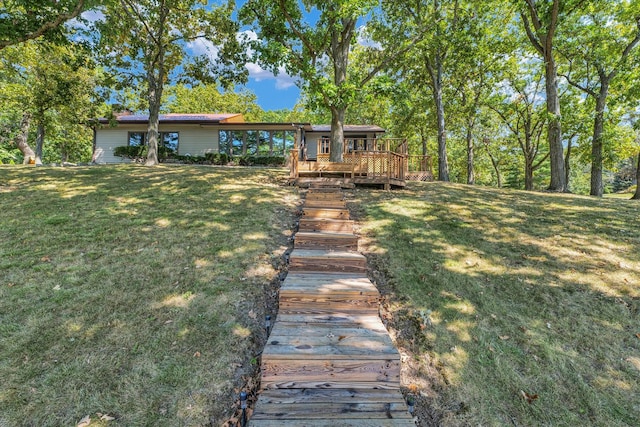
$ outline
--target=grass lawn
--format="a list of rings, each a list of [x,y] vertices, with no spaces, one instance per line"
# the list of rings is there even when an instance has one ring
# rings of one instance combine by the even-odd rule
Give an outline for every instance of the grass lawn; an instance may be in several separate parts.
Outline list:
[[[533,193],[438,183],[414,183],[405,191],[387,192],[355,189],[351,206],[361,217],[363,234],[371,264],[387,276],[373,275],[387,294],[386,316],[406,357],[402,380],[408,391],[416,393],[422,425],[542,426],[592,425],[597,426],[637,426],[640,419],[640,203],[636,201],[601,199],[568,195]]]
[[[280,170],[240,168],[111,166],[107,167],[61,168],[0,167],[0,394],[0,426],[74,426],[88,415],[94,425],[144,426],[219,425],[233,412],[238,389],[255,368],[256,356],[262,348],[266,294],[281,265],[289,230],[293,227],[297,193],[281,185],[287,173]]]

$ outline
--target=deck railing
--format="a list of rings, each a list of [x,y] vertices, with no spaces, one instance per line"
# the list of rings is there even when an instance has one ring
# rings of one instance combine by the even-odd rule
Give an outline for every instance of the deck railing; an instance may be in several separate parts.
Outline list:
[[[354,176],[359,177],[364,177],[373,179],[382,178],[397,180],[403,180],[406,168],[406,160],[407,144],[405,139],[383,138],[370,139],[356,138],[345,138],[343,157],[343,163],[354,164]],[[318,140],[317,163],[329,162],[330,152],[330,139],[325,138]]]
[[[383,181],[389,184],[393,181],[417,180],[426,181],[433,179],[430,156],[409,156],[407,143],[406,139],[383,138],[370,139],[356,138],[345,138],[343,157],[344,163],[353,165],[353,176],[368,181]],[[317,153],[315,161],[302,161],[300,150],[291,150],[291,157],[290,176],[294,179],[300,175],[301,171],[307,173],[322,169],[322,164],[330,163],[330,142],[328,138],[324,138],[317,141]]]

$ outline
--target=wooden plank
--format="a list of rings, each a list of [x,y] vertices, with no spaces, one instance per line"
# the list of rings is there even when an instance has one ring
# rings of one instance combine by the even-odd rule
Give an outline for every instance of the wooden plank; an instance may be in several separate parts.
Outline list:
[[[402,395],[399,391],[389,390],[382,390],[360,389],[353,388],[349,389],[275,389],[262,391],[259,396],[260,401],[267,403],[329,403],[339,401],[370,402],[387,403],[405,401]]]
[[[348,382],[331,380],[319,381],[306,381],[297,379],[294,381],[290,381],[286,379],[282,379],[279,381],[267,382],[262,381],[261,385],[263,389],[303,389],[307,388],[330,389],[353,389],[351,388],[362,389],[391,390],[399,390],[400,388],[399,381],[359,381],[351,380]]]
[[[334,326],[373,328],[371,329],[379,328],[382,324],[378,315],[369,314],[351,313],[347,311],[330,313],[313,313],[311,308],[308,312],[303,312],[296,314],[278,314],[277,318],[277,322],[295,323],[302,325],[312,324],[315,327],[319,327],[319,324],[325,324]]]
[[[348,298],[341,300],[337,298],[326,301],[320,301],[310,298],[296,299],[298,298],[288,299],[281,299],[280,304],[280,312],[283,314],[297,314],[313,312],[315,314],[325,313],[330,314],[340,311],[349,311],[360,314],[367,314],[374,315],[378,314],[379,306],[377,299],[365,300],[355,300]]]
[[[321,248],[330,248],[336,250],[357,251],[358,245],[358,237],[351,233],[310,232],[300,231],[294,236],[294,243],[296,248],[308,249]]]
[[[307,198],[304,203],[304,207],[311,208],[315,207],[320,208],[331,208],[346,209],[346,201],[342,200],[320,199],[316,200],[312,198]]]
[[[305,201],[313,200],[317,201],[322,200],[344,200],[344,196],[343,196],[342,192],[318,192],[311,189],[306,192],[305,197]]]
[[[283,335],[283,336],[271,334],[262,355],[262,360],[289,359],[302,357],[306,360],[313,359],[332,360],[357,358],[358,360],[387,358],[399,360],[399,354],[388,336],[382,335],[364,337],[357,334],[349,335],[301,336]]]
[[[341,186],[339,184],[335,184],[336,180],[328,179],[321,179],[317,180],[310,180],[314,185],[309,187],[308,193],[338,193],[342,194]]]
[[[367,271],[366,264],[366,259],[363,255],[356,252],[342,251],[319,250],[299,249],[294,249],[291,253],[289,259],[289,271],[316,271],[339,272],[351,272],[364,273]]]
[[[340,420],[346,415],[351,419],[383,419],[406,418],[408,414],[405,402],[374,403],[340,402],[304,404],[292,403],[284,403],[276,405],[272,404],[265,404],[257,406],[252,418],[253,420],[266,419],[297,419],[301,420],[324,419],[335,419]]]
[[[302,209],[302,218],[316,218],[339,219],[349,219],[350,215],[349,210],[345,209],[321,208],[306,208],[306,207]]]
[[[262,374],[262,385],[266,387],[279,384],[283,381],[290,383],[323,383],[327,381],[334,383],[343,383],[342,387],[335,388],[349,388],[351,383],[355,382],[360,383],[391,383],[399,387],[400,375],[400,363],[398,356],[396,360],[390,359],[366,360],[326,360],[305,358],[304,360],[294,359],[275,360],[263,357],[261,366]]]
[[[248,425],[256,427],[345,427],[406,427],[410,426],[415,427],[414,419],[375,419],[371,420],[365,419],[348,419],[346,413],[340,420],[332,419],[319,419],[300,421],[302,420],[294,420],[278,419],[280,420],[266,419],[250,420]]]
[[[317,336],[325,336],[358,335],[366,338],[374,336],[387,335],[388,333],[381,321],[374,323],[367,324],[366,327],[359,325],[345,325],[326,323],[308,323],[304,324],[287,322],[283,321],[277,321],[274,325],[270,336],[289,336],[287,335],[298,336],[303,335],[308,337]]]
[[[294,296],[303,294],[314,295],[364,296],[373,297],[378,297],[379,293],[374,284],[363,274],[343,273],[336,273],[332,272],[318,273],[290,272],[286,277],[281,287],[280,292],[280,296]]]
[[[318,218],[301,218],[299,222],[299,231],[316,232],[327,231],[331,231],[347,233],[352,233],[353,229],[354,221],[350,220],[337,220]]]

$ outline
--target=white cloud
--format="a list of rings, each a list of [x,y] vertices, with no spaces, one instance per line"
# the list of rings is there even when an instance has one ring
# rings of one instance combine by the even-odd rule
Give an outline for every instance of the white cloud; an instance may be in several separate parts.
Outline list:
[[[69,28],[73,28],[81,30],[89,30],[91,25],[99,21],[105,21],[106,17],[101,9],[93,9],[84,12],[78,17],[71,20],[66,23]]]
[[[371,47],[377,49],[381,49],[382,45],[378,42],[372,40],[368,31],[366,25],[361,25],[357,30],[357,43],[364,47]]]
[[[187,43],[187,48],[193,52],[197,56],[206,56],[212,61],[216,61],[218,57],[219,48],[210,41],[203,38],[199,38]]]
[[[280,68],[278,74],[274,75],[271,71],[264,69],[259,65],[255,63],[247,63],[245,66],[249,72],[249,78],[259,82],[267,80],[275,80],[275,88],[279,90],[285,90],[295,85],[296,81],[294,77],[290,76],[283,67]]]

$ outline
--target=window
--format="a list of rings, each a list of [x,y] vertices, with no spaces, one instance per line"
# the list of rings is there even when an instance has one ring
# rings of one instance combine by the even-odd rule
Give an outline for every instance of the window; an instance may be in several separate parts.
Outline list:
[[[254,130],[247,130],[246,133],[246,144],[245,153],[251,155],[256,155],[258,151],[258,132]]]
[[[179,145],[179,132],[160,132],[159,137],[158,146],[160,150],[165,152],[165,154],[177,154]],[[142,146],[148,144],[148,132],[128,132],[128,146]]]
[[[224,153],[229,154],[229,152],[231,144],[231,131],[219,131],[219,147],[218,152],[220,153]]]
[[[131,146],[141,146],[146,145],[147,141],[146,140],[146,133],[144,132],[129,132],[128,135],[128,145]]]
[[[179,132],[160,132],[160,141],[159,146],[163,148],[166,152],[166,154],[178,154],[179,136]]]

